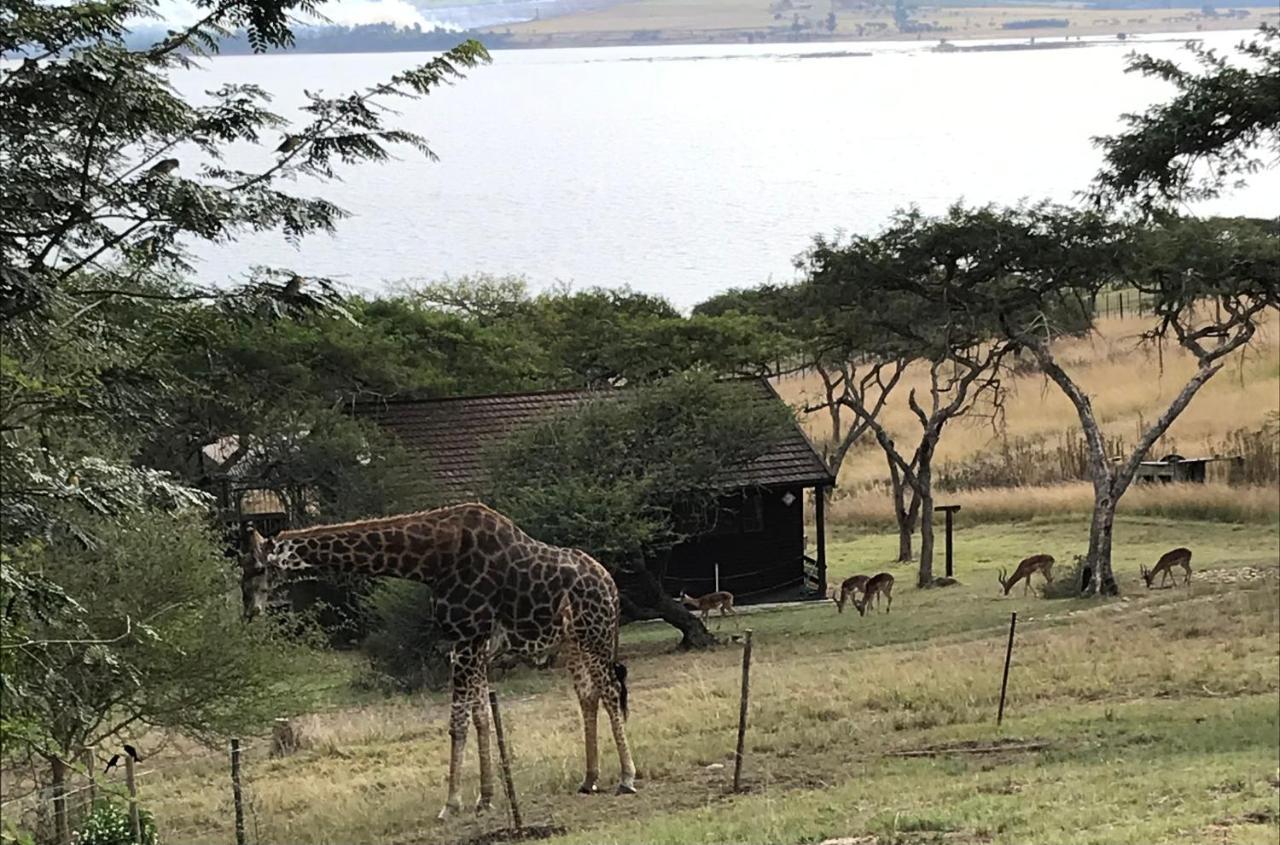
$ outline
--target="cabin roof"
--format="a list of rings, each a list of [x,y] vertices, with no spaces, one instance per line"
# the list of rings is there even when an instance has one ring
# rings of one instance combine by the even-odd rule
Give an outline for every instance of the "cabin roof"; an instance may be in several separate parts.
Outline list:
[[[395,436],[410,453],[428,463],[439,491],[451,498],[482,496],[485,480],[483,463],[486,449],[552,415],[570,410],[589,400],[614,401],[626,395],[626,389],[568,390],[432,399],[396,399],[357,403],[353,410],[357,416],[374,422]],[[764,455],[744,466],[727,468],[718,486],[726,490],[754,487],[808,487],[831,486],[836,482],[801,429],[796,425]],[[778,395],[766,380],[752,379],[746,382],[754,387],[758,401],[779,401]]]

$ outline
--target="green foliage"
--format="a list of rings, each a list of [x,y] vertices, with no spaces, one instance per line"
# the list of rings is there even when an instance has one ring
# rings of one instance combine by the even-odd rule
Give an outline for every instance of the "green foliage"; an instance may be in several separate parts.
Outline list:
[[[1006,326],[1041,325],[1059,333],[1077,333],[1090,324],[1089,295],[1113,277],[1116,249],[1124,231],[1102,216],[1044,203],[1010,208],[953,206],[943,215],[931,218],[914,209],[898,211],[879,235],[852,237],[843,242],[818,237],[805,259],[807,305],[811,312],[831,314],[818,328],[834,344],[853,353],[913,356],[936,362],[1004,335]]]
[[[3,645],[5,675],[0,710],[22,729],[17,743],[6,743],[5,755],[57,754],[69,760],[77,748],[94,746],[133,724],[172,728],[203,740],[261,728],[273,718],[306,707],[306,700],[289,687],[289,678],[306,667],[301,646],[287,640],[267,622],[245,624],[241,622],[236,578],[198,514],[144,510],[95,520],[90,527],[98,543],[91,549],[69,538],[30,542],[9,552],[4,585],[7,608]]]
[[[362,647],[370,661],[374,686],[389,686],[402,691],[439,688],[447,682],[449,675],[448,653],[434,616],[434,601],[430,590],[425,584],[394,579],[379,582],[364,606],[371,617],[371,633],[365,638]]]
[[[660,554],[702,527],[723,490],[722,473],[759,457],[795,423],[790,410],[782,402],[764,401],[747,385],[690,373],[602,398],[518,434],[487,456],[491,485],[489,501],[536,537],[546,542],[585,549],[611,568],[626,567]]]
[[[132,834],[129,811],[126,805],[117,801],[99,800],[76,834],[77,845],[133,845],[134,841]],[[138,807],[140,833],[142,845],[156,845],[159,841],[153,812],[143,807]]]
[[[1280,30],[1264,23],[1253,40],[1239,44],[1238,63],[1195,42],[1187,46],[1200,66],[1199,73],[1181,68],[1176,62],[1145,55],[1131,55],[1128,70],[1172,84],[1177,91],[1171,99],[1140,114],[1125,114],[1126,131],[1094,140],[1104,151],[1105,163],[1092,188],[1096,201],[1136,200],[1141,208],[1173,207],[1180,201],[1216,197],[1226,185],[1267,165],[1266,151],[1280,154]]]

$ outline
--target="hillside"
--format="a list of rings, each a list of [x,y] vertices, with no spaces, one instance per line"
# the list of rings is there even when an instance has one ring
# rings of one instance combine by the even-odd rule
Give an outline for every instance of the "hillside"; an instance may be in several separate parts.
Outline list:
[[[944,431],[935,466],[941,487],[972,488],[951,498],[990,511],[993,519],[1033,510],[1085,509],[1092,496],[1086,484],[1046,487],[1060,468],[1078,458],[1080,434],[1075,412],[1066,397],[1040,374],[1027,367],[1006,381],[1009,388],[1001,424],[994,424],[989,411]],[[1132,447],[1141,425],[1161,413],[1195,368],[1191,356],[1178,348],[1150,349],[1139,345],[1137,335],[1150,324],[1148,318],[1103,318],[1097,334],[1085,339],[1059,341],[1056,355],[1088,392],[1107,433],[1117,448]],[[1257,343],[1231,360],[1203,389],[1154,450],[1157,456],[1175,452],[1188,456],[1227,453],[1241,444],[1227,442],[1234,431],[1256,431],[1280,411],[1280,317],[1273,314]],[[843,466],[837,513],[876,522],[892,518],[881,488],[887,476],[885,457],[869,437],[852,449]],[[1172,503],[1181,494],[1190,504],[1218,499],[1223,505],[1268,514],[1280,509],[1280,494],[1273,490],[1243,490],[1212,485],[1193,492],[1161,491],[1159,498]],[[918,427],[905,402],[910,388],[927,389],[927,370],[910,370],[884,418],[892,434],[904,441],[918,434]],[[780,379],[777,390],[794,406],[815,402],[822,396],[821,380],[814,374]],[[805,426],[818,448],[831,438],[830,419],[825,413],[806,416]],[[1013,487],[1006,479],[1013,478],[1040,489],[993,490],[983,481],[989,476],[1004,479],[999,487]]]
[[[1034,4],[977,3],[966,5],[908,3],[899,11],[894,4],[842,0],[832,3],[792,0],[628,0],[562,15],[541,14],[540,19],[510,24],[501,29],[512,34],[514,46],[593,46],[654,43],[741,43],[751,41],[863,40],[1064,37],[1256,28],[1262,21],[1280,18],[1273,5],[1250,8],[1251,2],[1240,2],[1240,8],[1216,8],[1205,14],[1201,8],[1099,9],[1049,2]]]

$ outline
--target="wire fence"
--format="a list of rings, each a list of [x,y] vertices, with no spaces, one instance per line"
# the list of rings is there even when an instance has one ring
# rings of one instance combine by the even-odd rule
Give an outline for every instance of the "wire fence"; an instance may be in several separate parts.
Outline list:
[[[191,762],[180,755],[164,759],[149,755],[141,759],[148,767],[138,769],[122,750],[108,755],[88,749],[76,759],[35,765],[21,776],[13,770],[6,772],[5,794],[0,794],[0,812],[9,828],[30,832],[39,845],[69,845],[78,840],[77,832],[83,828],[95,806],[108,802],[122,806],[134,820],[139,810],[147,808],[149,795],[154,796],[163,791],[166,775],[171,781],[191,775]],[[240,845],[257,845],[261,840],[256,798],[250,778],[244,777],[246,752],[266,745],[255,743],[245,744],[234,738],[229,745],[225,797],[226,839]],[[144,842],[140,823],[132,823],[133,842]],[[160,830],[160,840],[177,841]],[[107,765],[113,755],[120,759],[116,766]],[[233,809],[237,824],[232,825]]]

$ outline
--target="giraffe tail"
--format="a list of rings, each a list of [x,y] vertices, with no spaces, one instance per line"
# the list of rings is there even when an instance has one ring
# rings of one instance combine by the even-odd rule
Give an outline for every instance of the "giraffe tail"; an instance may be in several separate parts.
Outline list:
[[[619,693],[619,706],[624,719],[628,717],[628,702],[627,669],[625,665],[619,662],[613,663],[613,670]]]

